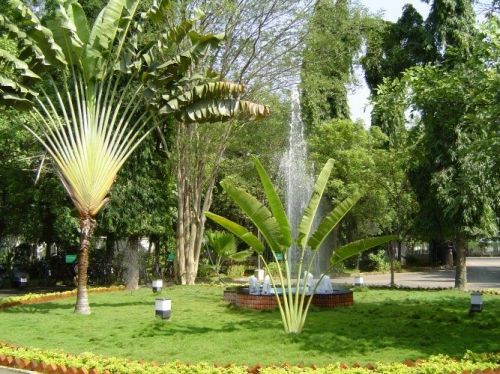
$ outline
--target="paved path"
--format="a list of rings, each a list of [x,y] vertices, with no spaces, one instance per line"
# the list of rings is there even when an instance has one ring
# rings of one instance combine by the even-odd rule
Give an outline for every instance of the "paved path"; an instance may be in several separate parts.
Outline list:
[[[467,266],[468,288],[472,290],[491,288],[500,289],[500,257],[485,257],[481,258],[467,257]],[[400,286],[413,287],[454,287],[455,270],[427,270],[429,271],[415,272],[396,273],[395,278],[396,284]],[[363,275],[365,284],[370,285],[388,285],[390,282],[390,274],[378,274],[376,275]],[[353,284],[354,277],[335,277],[332,281],[335,283]]]
[[[8,367],[0,366],[0,374],[7,374],[32,373],[37,373],[33,371],[22,370]]]

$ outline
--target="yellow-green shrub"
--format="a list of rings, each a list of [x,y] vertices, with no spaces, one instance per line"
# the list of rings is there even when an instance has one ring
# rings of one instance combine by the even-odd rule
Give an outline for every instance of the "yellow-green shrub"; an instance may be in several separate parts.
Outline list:
[[[154,363],[133,361],[122,358],[100,356],[90,353],[84,353],[77,356],[69,355],[61,351],[44,351],[36,349],[10,346],[0,344],[0,355],[23,359],[30,361],[38,361],[48,364],[63,365],[67,367],[84,368],[88,370],[95,369],[101,372],[107,370],[111,373],[163,374],[180,373],[241,374],[249,372],[249,367],[243,366],[215,367],[207,363],[201,363],[190,365],[174,361],[159,365]],[[282,374],[303,373],[326,374],[365,374],[372,373],[395,374],[442,373],[462,372],[466,370],[472,372],[500,368],[500,353],[482,354],[475,354],[470,351],[460,359],[455,359],[445,355],[436,355],[420,361],[412,366],[408,366],[403,363],[373,363],[374,369],[362,368],[342,368],[340,364],[334,364],[320,368],[305,368],[293,366],[281,367],[269,367],[259,368],[261,374]]]

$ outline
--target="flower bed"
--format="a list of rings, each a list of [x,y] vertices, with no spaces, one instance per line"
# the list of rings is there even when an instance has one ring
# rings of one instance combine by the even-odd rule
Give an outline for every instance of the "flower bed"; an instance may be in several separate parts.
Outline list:
[[[0,310],[16,306],[46,302],[77,295],[77,289],[69,291],[57,292],[41,294],[31,294],[31,293],[20,296],[16,296],[8,297],[0,299]],[[87,290],[91,293],[117,291],[122,290],[126,287],[123,286],[114,286],[110,287],[100,287],[90,288]]]
[[[231,374],[258,373],[266,374],[277,373],[353,374],[374,373],[385,373],[389,374],[404,373],[494,373],[500,371],[500,353],[492,354],[476,354],[469,352],[459,360],[443,355],[432,356],[428,359],[415,361],[407,360],[402,363],[373,363],[362,367],[356,364],[349,366],[345,364],[334,364],[323,367],[304,367],[283,365],[279,367],[275,366],[265,367],[258,365],[252,367],[229,365],[224,367],[203,363],[193,365],[177,362],[158,364],[154,362],[133,361],[121,358],[104,357],[89,353],[84,353],[80,355],[71,355],[58,351],[44,351],[36,349],[18,347],[0,343],[0,365],[52,374],[58,373],[62,374],[69,373],[79,374],[124,373],[152,374],[189,373]]]

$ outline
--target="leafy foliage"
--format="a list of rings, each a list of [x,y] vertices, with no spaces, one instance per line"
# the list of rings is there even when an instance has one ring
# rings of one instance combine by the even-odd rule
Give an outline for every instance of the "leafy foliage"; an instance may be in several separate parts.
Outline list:
[[[397,78],[407,69],[413,66],[435,60],[437,52],[432,39],[425,26],[424,19],[411,4],[406,4],[403,8],[403,13],[396,23],[381,20],[377,18],[369,19],[368,24],[366,53],[361,60],[365,73],[366,81],[371,91],[375,93],[385,77]]]
[[[326,188],[325,195],[333,206],[337,206],[345,199],[352,199],[363,191],[363,195],[338,227],[339,241],[345,243],[360,237],[388,232],[393,232],[393,226],[395,219],[395,209],[399,204],[396,197],[390,195],[397,192],[402,182],[402,171],[395,162],[401,162],[402,158],[385,148],[387,138],[376,126],[369,130],[364,129],[362,124],[346,120],[333,120],[322,124],[312,132],[310,139],[311,156],[315,163],[323,163],[330,158],[334,160],[331,177]]]
[[[426,26],[433,38],[438,50],[446,54],[446,49],[450,46],[455,48],[455,58],[462,58],[466,56],[471,48],[473,43],[475,31],[475,15],[473,7],[473,2],[470,0],[433,0],[430,11],[426,22]],[[457,51],[459,51],[460,57],[458,56]]]
[[[423,216],[427,217],[421,232],[431,233],[433,228],[440,228],[443,235],[453,235],[458,231],[464,230],[470,235],[476,235],[483,230],[487,232],[492,229],[492,212],[498,209],[498,174],[491,169],[497,162],[491,151],[498,146],[495,136],[491,137],[495,120],[493,116],[498,106],[498,98],[493,87],[498,81],[498,69],[489,64],[498,59],[495,51],[498,41],[494,34],[478,37],[476,44],[476,53],[465,63],[457,64],[451,69],[440,65],[412,69],[406,74],[412,91],[411,99],[416,109],[420,110],[422,114],[420,125],[415,131],[418,137],[415,146],[415,157],[411,172],[411,179],[421,205],[420,222],[424,223]],[[478,147],[483,149],[477,154]],[[435,216],[435,220],[428,219]],[[448,53],[453,53],[451,48]]]

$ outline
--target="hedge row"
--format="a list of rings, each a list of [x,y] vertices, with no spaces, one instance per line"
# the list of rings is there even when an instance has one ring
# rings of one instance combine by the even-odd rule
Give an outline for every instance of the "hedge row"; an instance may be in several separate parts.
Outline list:
[[[122,358],[115,358],[99,356],[91,353],[84,353],[80,355],[70,355],[60,351],[46,351],[30,348],[24,348],[0,343],[0,365],[7,366],[53,374],[97,374],[126,373],[149,374],[197,373],[222,374],[245,374],[249,373],[264,374],[312,373],[317,374],[350,374],[385,373],[389,374],[440,373],[500,373],[500,353],[490,354],[476,354],[469,352],[460,359],[456,359],[443,355],[432,356],[425,360],[412,361],[408,360],[402,363],[379,363],[369,364],[364,367],[358,365],[334,364],[324,367],[275,366],[263,367],[259,365],[253,367],[232,365],[220,367],[205,363],[191,365],[178,362],[159,364],[153,362],[133,361]]]
[[[29,293],[21,296],[13,296],[0,299],[0,309],[4,309],[20,305],[39,303],[46,302],[67,297],[76,296],[77,290],[74,290],[48,293],[38,294]],[[123,290],[125,286],[114,286],[110,287],[96,287],[90,288],[87,290],[91,293],[116,291]]]

